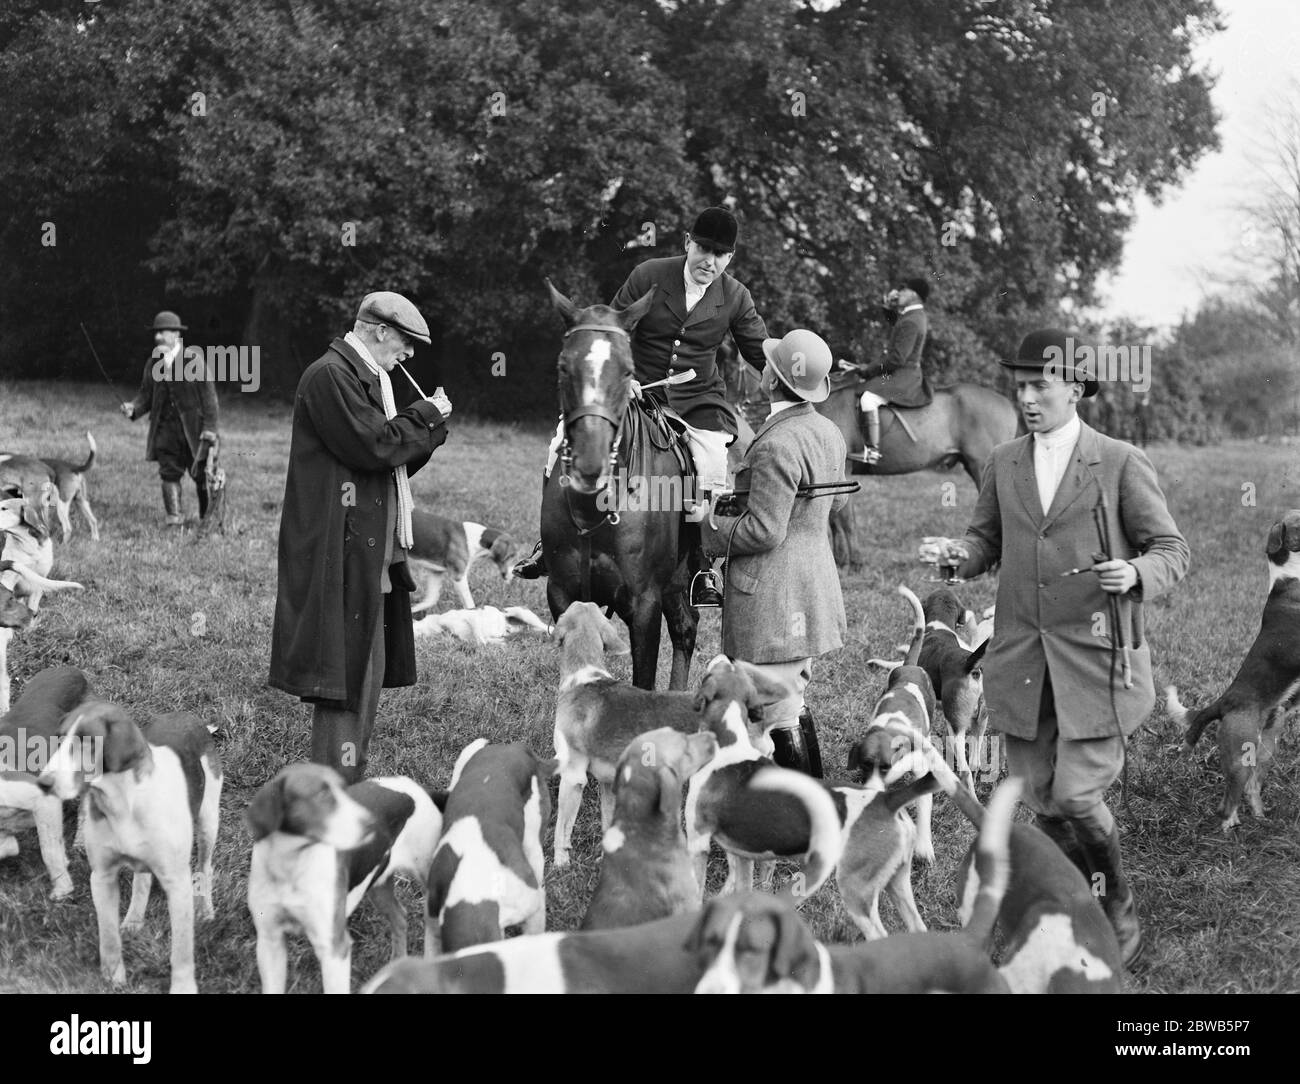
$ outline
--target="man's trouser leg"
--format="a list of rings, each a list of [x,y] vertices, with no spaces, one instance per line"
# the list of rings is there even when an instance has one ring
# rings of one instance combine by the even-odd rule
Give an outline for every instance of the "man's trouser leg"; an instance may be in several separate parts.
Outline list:
[[[1135,901],[1123,869],[1118,829],[1103,799],[1106,790],[1118,777],[1123,765],[1124,741],[1119,736],[1068,741],[1060,738],[1049,675],[1045,683],[1035,738],[1029,741],[1006,736],[1009,774],[1026,782],[1023,800],[1035,812],[1037,825],[1055,841],[1087,877],[1114,928],[1125,964],[1133,962],[1143,948]]]
[[[759,751],[772,757],[778,765],[818,776],[821,770],[820,753],[811,717],[807,711],[804,696],[811,679],[812,657],[783,662],[754,664],[767,675],[782,682],[792,690],[786,699],[764,706],[763,715],[768,734],[766,745],[770,742],[771,748],[760,747]]]
[[[362,779],[368,759],[368,745],[373,731],[385,667],[385,644],[382,608],[372,638],[368,663],[364,674],[356,711],[319,704],[314,706],[312,721],[312,761],[334,767],[349,785]]]
[[[172,407],[166,405],[155,435],[154,452],[158,463],[165,517],[165,526],[182,526],[184,521],[181,482],[192,458],[179,416]]]
[[[542,549],[542,542],[538,540],[530,554],[515,564],[512,570],[512,576],[523,579],[534,579],[549,574]],[[544,495],[546,484],[558,458],[558,454],[564,438],[564,423],[562,417],[557,426],[556,432],[548,448],[548,454],[543,476],[542,489]]]

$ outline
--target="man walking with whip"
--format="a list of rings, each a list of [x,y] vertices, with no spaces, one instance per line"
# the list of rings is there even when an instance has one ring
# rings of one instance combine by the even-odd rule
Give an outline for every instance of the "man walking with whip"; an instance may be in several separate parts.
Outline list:
[[[1036,822],[1089,878],[1114,928],[1126,966],[1136,960],[1143,946],[1137,907],[1122,865],[1119,832],[1103,795],[1123,769],[1126,738],[1145,721],[1155,704],[1150,651],[1143,634],[1142,605],[1173,587],[1185,576],[1191,554],[1167,507],[1154,470],[1143,451],[1101,434],[1079,420],[1076,405],[1099,391],[1099,382],[1074,357],[1075,337],[1055,328],[1026,335],[1015,358],[1000,363],[1014,370],[1018,400],[1029,434],[997,446],[984,474],[974,515],[963,540],[927,539],[921,548],[921,560],[954,567],[963,580],[1001,566],[993,636],[982,666],[990,726],[1005,735],[1009,774],[1025,780],[1024,801],[1036,813]]]

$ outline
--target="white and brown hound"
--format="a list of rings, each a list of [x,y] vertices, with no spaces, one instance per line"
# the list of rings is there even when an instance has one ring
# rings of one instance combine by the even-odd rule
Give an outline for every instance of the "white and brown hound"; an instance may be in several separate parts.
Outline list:
[[[254,841],[248,884],[248,905],[257,933],[257,959],[263,993],[285,993],[287,972],[285,937],[289,929],[302,928],[320,963],[324,993],[350,992],[352,940],[346,922],[367,892],[390,924],[393,959],[407,954],[407,918],[394,892],[395,875],[413,881],[424,890],[442,826],[442,816],[428,792],[406,777],[377,777],[345,787],[336,770],[319,764],[289,764],[258,790],[244,815]]]
[[[525,743],[493,744],[480,737],[463,750],[456,763],[444,812],[443,829],[428,878],[425,955],[502,939],[508,926],[522,925],[525,933],[539,933],[545,929],[546,912],[542,834],[550,813],[549,777],[554,772],[554,761],[541,761]]]
[[[489,559],[496,565],[503,578],[508,580],[519,550],[518,542],[503,531],[474,522],[463,522],[417,510],[412,515],[413,545],[407,556],[411,566],[426,576],[425,596],[411,608],[414,614],[433,608],[437,604],[445,575],[449,575],[464,608],[472,611],[475,606],[468,584],[468,571],[478,559]]]
[[[222,777],[219,759],[209,728],[188,712],[176,712],[155,716],[141,729],[121,706],[93,701],[74,709],[64,720],[58,752],[38,778],[38,785],[63,801],[86,795],[89,808],[84,835],[91,869],[91,890],[98,921],[101,970],[108,982],[120,986],[126,982],[120,935],[141,930],[153,881],[156,876],[167,895],[171,924],[171,993],[197,993],[194,964],[194,901],[197,894],[200,919],[212,919],[212,861],[218,829]],[[125,866],[135,870],[129,909],[121,919],[119,872]],[[197,831],[197,877],[191,877],[191,855]]]

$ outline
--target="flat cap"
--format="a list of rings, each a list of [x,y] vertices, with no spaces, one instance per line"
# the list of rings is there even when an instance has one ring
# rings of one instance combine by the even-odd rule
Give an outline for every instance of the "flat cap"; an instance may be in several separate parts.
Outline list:
[[[356,319],[376,323],[383,323],[395,328],[410,337],[426,344],[431,344],[428,325],[413,303],[403,296],[394,292],[382,291],[365,295],[359,307]]]

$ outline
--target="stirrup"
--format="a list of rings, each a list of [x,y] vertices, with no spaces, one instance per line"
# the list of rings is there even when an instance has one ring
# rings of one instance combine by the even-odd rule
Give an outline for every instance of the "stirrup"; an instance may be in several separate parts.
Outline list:
[[[861,452],[853,452],[847,453],[846,458],[851,461],[871,465],[876,463],[882,458],[882,454],[879,449],[871,446],[865,446]]]
[[[698,571],[692,578],[689,595],[689,604],[696,609],[705,608],[721,608],[723,604],[723,581],[721,575],[716,569],[708,568]]]

